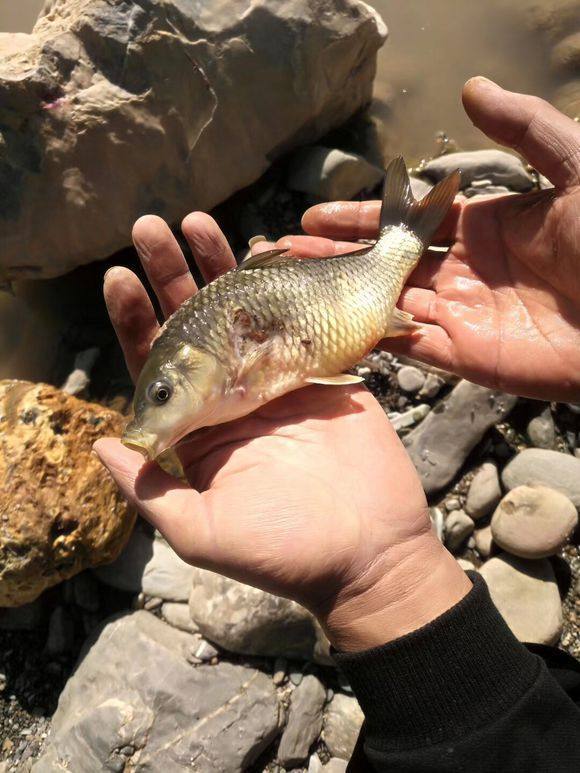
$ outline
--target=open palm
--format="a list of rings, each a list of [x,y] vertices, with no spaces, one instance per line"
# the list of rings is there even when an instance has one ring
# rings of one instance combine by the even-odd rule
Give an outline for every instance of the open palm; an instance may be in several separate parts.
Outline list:
[[[385,346],[481,383],[513,393],[545,399],[578,400],[580,396],[580,126],[540,99],[506,92],[482,78],[468,82],[464,94],[465,105],[474,122],[491,137],[518,150],[557,187],[530,194],[458,201],[439,234],[440,243],[450,248],[446,255],[432,251],[423,258],[398,304],[424,324],[424,336],[387,341]],[[350,246],[343,241],[376,236],[379,202],[345,202],[314,206],[303,218],[304,229],[314,236],[286,238],[280,241],[302,254],[317,255],[345,251]]]

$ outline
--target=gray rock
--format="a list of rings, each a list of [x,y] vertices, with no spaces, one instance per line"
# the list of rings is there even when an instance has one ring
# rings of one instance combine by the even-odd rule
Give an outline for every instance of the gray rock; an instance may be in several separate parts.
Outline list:
[[[100,354],[100,350],[96,347],[92,347],[79,353],[75,358],[74,367],[61,388],[65,392],[72,395],[77,395],[83,392],[89,386],[91,372]]]
[[[502,493],[497,465],[491,461],[487,461],[482,464],[475,474],[471,482],[466,499],[465,510],[473,519],[479,519],[491,513],[500,501]]]
[[[403,441],[419,473],[423,486],[428,494],[435,493],[447,485],[459,471],[471,451],[489,428],[506,417],[517,402],[516,397],[475,385],[465,381],[460,381],[451,392]]]
[[[418,393],[425,384],[425,376],[421,370],[413,366],[404,366],[397,372],[397,380],[400,388],[404,391],[410,393]]]
[[[529,191],[533,186],[533,181],[531,176],[526,170],[521,161],[515,155],[501,150],[491,149],[485,150],[452,153],[441,156],[428,162],[421,172],[434,182],[439,181],[456,169],[460,169],[462,174],[462,188],[476,187],[473,182],[486,181],[486,187],[493,186],[503,186],[514,191]]]
[[[552,645],[558,641],[562,628],[562,614],[560,598],[552,566],[547,559],[531,561],[503,553],[486,562],[479,571],[486,582],[495,605],[516,637],[522,642]]]
[[[290,671],[289,676],[290,681],[294,686],[298,686],[302,683],[304,676],[304,672],[298,669],[294,668]]]
[[[155,770],[244,771],[272,742],[280,730],[280,709],[272,681],[259,671],[227,663],[190,668],[183,654],[191,646],[192,636],[172,628],[149,613],[139,611],[109,621],[87,645],[76,668],[61,695],[45,753],[34,767],[34,773],[55,773],[65,768],[80,773],[92,773],[97,770],[114,770],[124,747],[132,748],[131,767],[137,770]]]
[[[490,182],[486,180],[481,182],[486,184],[485,185],[477,186],[475,184],[463,190],[463,194],[468,198],[472,198],[478,196],[490,196],[505,195],[513,192],[505,186],[498,186],[490,184]]]
[[[357,700],[353,697],[337,693],[327,706],[322,737],[332,756],[347,760],[351,758],[360,730],[364,717]]]
[[[374,188],[383,178],[384,172],[368,162],[360,155],[320,146],[314,146],[299,150],[293,156],[290,162],[290,170],[288,178],[288,187],[292,190],[303,192],[315,199],[330,201],[345,199],[351,199],[365,189]]]
[[[506,488],[510,490],[518,486],[538,483],[557,490],[569,497],[576,508],[580,508],[580,460],[571,455],[552,450],[538,449],[525,449],[516,455],[503,470],[502,480]]]
[[[430,507],[429,512],[433,528],[439,540],[443,542],[445,527],[445,518],[443,512],[440,508],[436,507]]]
[[[318,737],[322,728],[322,710],[325,702],[326,694],[325,688],[313,674],[304,677],[303,682],[293,691],[287,724],[282,736],[278,751],[278,761],[287,769],[295,768],[307,759],[310,747]]]
[[[326,764],[323,768],[324,773],[345,773],[347,769],[348,765],[347,761],[336,757],[332,757]]]
[[[578,511],[568,497],[556,490],[538,484],[529,486],[520,486],[513,489],[502,499],[491,520],[491,531],[495,542],[506,551],[523,558],[543,558],[556,554],[578,525]]]
[[[202,640],[199,644],[195,650],[195,657],[201,662],[208,662],[215,658],[220,654],[216,647],[209,642]]]
[[[419,397],[430,399],[435,398],[440,391],[445,382],[441,377],[433,373],[427,373],[424,384],[419,393]]]
[[[461,558],[457,558],[457,562],[462,569],[467,572],[468,571],[476,571],[476,568],[474,564],[470,561],[466,559]]]
[[[445,543],[449,550],[453,552],[457,551],[466,541],[473,532],[474,528],[474,521],[462,510],[454,510],[448,514],[445,524]]]
[[[284,658],[277,657],[274,662],[274,670],[272,678],[274,684],[279,686],[285,682],[286,676],[286,671],[288,667],[288,661]]]
[[[403,413],[392,412],[387,415],[395,431],[399,432],[404,429],[420,422],[430,413],[430,406],[423,403],[409,409]]]
[[[133,221],[144,212],[155,212],[174,224],[192,209],[208,210],[260,176],[273,159],[297,145],[317,140],[370,101],[378,49],[386,37],[386,28],[375,10],[358,0],[331,0],[323,7],[301,0],[273,4],[264,0],[201,4],[170,0],[143,0],[139,3],[62,0],[39,19],[31,36],[1,36],[0,89],[3,110],[15,119],[3,120],[0,177],[14,182],[4,188],[0,221],[1,267],[5,279],[54,276],[128,246]],[[115,169],[116,196],[110,196],[110,169]]]
[[[490,556],[493,544],[493,537],[491,527],[490,525],[486,525],[485,527],[477,529],[474,533],[475,548],[479,554],[483,559],[487,559]]]
[[[552,415],[550,409],[546,408],[539,416],[535,417],[528,423],[527,430],[527,434],[533,446],[544,449],[553,449],[556,441],[556,431]]]
[[[182,602],[188,600],[194,571],[193,567],[181,560],[162,538],[152,536],[143,529],[136,527],[126,547],[114,562],[97,568],[93,572],[101,581],[115,588],[136,593],[141,592],[147,596],[160,598],[164,600]]]
[[[198,627],[191,618],[188,604],[175,602],[165,602],[161,608],[161,614],[163,619],[169,624],[174,627],[187,632],[194,633],[199,631]]]
[[[309,763],[308,766],[307,773],[322,773],[323,769],[323,766],[317,754],[313,754],[309,759]]]
[[[295,602],[273,595],[206,570],[195,569],[190,599],[190,614],[204,637],[226,650],[249,655],[279,656],[298,659],[314,659],[321,663],[334,664],[329,652],[330,646],[318,623],[310,613]]]
[[[457,498],[453,497],[445,500],[445,507],[448,512],[461,509],[461,503]]]

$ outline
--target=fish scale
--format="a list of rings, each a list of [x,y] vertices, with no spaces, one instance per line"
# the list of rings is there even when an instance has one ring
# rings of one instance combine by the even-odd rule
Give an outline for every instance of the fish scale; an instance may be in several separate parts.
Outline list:
[[[271,400],[311,381],[331,384],[352,383],[353,376],[341,375],[363,357],[384,336],[410,334],[419,326],[395,306],[406,280],[453,201],[460,180],[456,174],[436,185],[420,203],[413,200],[409,180],[402,158],[394,160],[387,171],[378,242],[354,253],[320,259],[297,259],[282,255],[280,250],[255,256],[213,281],[184,303],[165,323],[153,345],[137,386],[134,404],[135,418],[126,431],[123,442],[153,457],[195,428],[239,418]]]

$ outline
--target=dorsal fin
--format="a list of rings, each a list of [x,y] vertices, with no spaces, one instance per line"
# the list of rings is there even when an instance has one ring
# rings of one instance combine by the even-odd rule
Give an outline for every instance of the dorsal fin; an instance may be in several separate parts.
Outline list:
[[[280,249],[275,249],[249,256],[238,265],[238,270],[258,269],[276,266],[286,264],[291,261],[320,260],[326,260],[332,258],[338,258],[365,254],[372,249],[372,245],[366,245],[360,249],[351,252],[334,255],[322,256],[303,258],[295,256],[284,255],[289,252],[288,248]]]
[[[290,257],[281,257],[283,254],[288,252],[288,248],[282,249],[275,249],[248,256],[248,257],[238,265],[238,270],[244,270],[264,268],[273,266],[288,262],[290,260],[294,259]]]

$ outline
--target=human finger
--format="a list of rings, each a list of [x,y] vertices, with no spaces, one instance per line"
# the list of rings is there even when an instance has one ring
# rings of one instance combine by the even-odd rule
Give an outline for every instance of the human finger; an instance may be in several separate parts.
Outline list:
[[[355,241],[361,239],[377,239],[378,228],[381,205],[380,201],[339,201],[315,205],[308,209],[302,217],[302,227],[309,235],[342,240]],[[461,206],[461,201],[456,201],[443,221],[433,239],[432,244],[450,244],[454,239]]]
[[[125,267],[118,266],[110,269],[105,273],[103,291],[109,315],[124,354],[127,366],[133,380],[135,382],[149,353],[152,341],[157,334],[159,327],[152,303],[142,283],[134,273]]]
[[[167,317],[197,290],[186,260],[170,228],[162,218],[154,215],[145,215],[137,220],[133,227],[132,237],[143,267],[158,299],[164,316]]]
[[[197,560],[203,563],[204,556],[207,551],[208,539],[207,523],[205,516],[203,496],[185,483],[164,472],[156,463],[145,463],[140,454],[123,446],[119,440],[112,438],[102,438],[94,444],[93,449],[108,470],[125,498],[138,509],[139,513],[157,529],[161,532],[173,549],[184,559],[193,563]]]
[[[322,237],[298,235],[291,235],[280,238],[275,244],[275,248],[288,248],[289,254],[299,257],[320,257],[340,255],[359,250],[364,249],[366,245],[354,242],[338,241]]]
[[[215,220],[209,215],[203,212],[192,212],[182,222],[182,231],[186,239],[203,276],[206,282],[209,282],[237,265],[233,253],[225,236]]]
[[[480,75],[467,81],[463,90],[463,103],[466,111],[475,125],[494,141],[518,151],[556,186],[562,188],[580,184],[580,125],[566,116],[544,100],[537,97],[504,90],[497,84]]]
[[[447,332],[441,327],[435,324],[424,324],[418,334],[384,339],[378,344],[378,348],[397,354],[408,356],[425,364],[434,366],[450,372],[454,372],[453,363],[453,344]]]

